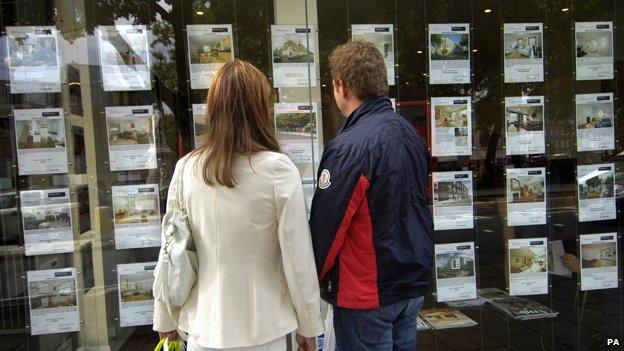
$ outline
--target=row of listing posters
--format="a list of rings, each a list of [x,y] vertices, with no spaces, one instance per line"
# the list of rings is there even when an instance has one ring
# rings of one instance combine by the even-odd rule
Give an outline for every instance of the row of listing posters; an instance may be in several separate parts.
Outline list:
[[[432,172],[433,194],[432,208],[435,230],[472,229],[474,220],[472,171],[460,171],[456,172]],[[533,168],[507,168],[506,172],[507,226],[513,226],[542,225],[547,223],[546,186],[546,167],[535,167]],[[580,222],[611,220],[616,218],[615,183],[615,164],[605,164],[583,165],[577,166],[578,198],[578,218]]]
[[[19,169],[19,175],[67,173],[66,134],[63,109],[59,108],[41,109],[14,109],[14,117]],[[156,168],[156,152],[153,105],[139,106],[114,106],[105,108],[111,171],[150,169]],[[431,97],[431,115],[432,155],[438,157],[472,155],[472,118],[470,97]],[[544,96],[505,97],[505,115],[506,155],[545,154]],[[577,151],[614,150],[615,140],[613,93],[576,94],[576,107]],[[206,104],[192,104],[193,134],[196,146],[206,129],[204,121],[206,112]],[[283,115],[291,119],[298,113],[304,120],[309,113],[305,104],[275,104],[276,117]],[[308,126],[299,126],[300,129],[316,130],[316,118],[312,118]],[[292,128],[293,120],[279,125],[277,118],[275,127]],[[314,147],[315,155],[319,155],[317,141]],[[315,103],[310,113],[317,116]],[[289,132],[278,128],[277,132]],[[312,155],[308,150],[304,155]]]
[[[80,316],[79,312],[77,272],[76,268],[64,268],[47,270],[27,271],[28,296],[30,311],[31,335],[39,335],[80,331]],[[117,266],[119,317],[120,327],[151,325],[153,321],[153,313],[154,299],[152,289],[156,262],[121,264]]]
[[[58,30],[52,26],[8,26],[6,30],[8,48],[10,85],[12,93],[34,93],[61,92],[61,80]],[[149,30],[146,25],[97,26],[97,35],[100,57],[103,91],[151,90],[151,62]],[[271,25],[271,34],[273,81],[275,87],[316,87],[315,30],[313,26]],[[429,24],[429,84],[461,84],[470,83],[470,25],[466,23]],[[210,25],[187,25],[187,37],[190,83],[192,89],[208,89],[215,73],[223,64],[233,59],[234,55],[232,25],[228,24]],[[543,23],[504,23],[504,71],[505,83],[544,81]],[[576,79],[581,80],[613,79],[613,22],[576,22],[575,27],[576,67]],[[351,27],[352,39],[373,42],[381,52],[386,63],[389,85],[395,85],[394,28],[392,24],[356,24]]]
[[[438,302],[446,302],[476,299],[477,295],[475,271],[475,251],[474,242],[459,242],[461,243],[436,244],[434,249],[435,253],[435,263],[436,297]],[[508,253],[509,295],[539,295],[548,293],[548,278],[549,266],[547,238],[508,239]],[[580,250],[579,249],[581,290],[592,290],[618,288],[618,272],[617,233],[608,233],[586,234],[579,236]]]

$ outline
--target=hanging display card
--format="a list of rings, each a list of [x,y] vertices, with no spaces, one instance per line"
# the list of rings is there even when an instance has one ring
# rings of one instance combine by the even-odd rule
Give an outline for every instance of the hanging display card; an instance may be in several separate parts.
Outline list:
[[[148,40],[147,29],[145,25],[116,25],[114,26],[101,26],[97,27],[98,38],[100,51],[100,61],[103,87],[104,91],[118,91],[151,90],[150,63],[149,47]]]
[[[582,94],[576,95],[576,123],[577,151],[591,151],[610,150],[614,149],[615,144],[614,139],[614,114],[613,93],[600,93],[598,94]]]
[[[614,76],[613,71],[614,60],[613,53],[613,22],[576,22],[575,27],[576,59],[576,80],[594,80],[613,79]]]
[[[508,259],[509,263],[509,295],[527,295],[548,294],[548,269],[547,238],[534,238],[532,239],[508,239],[508,245],[509,255]]]
[[[504,23],[504,61],[505,83],[530,82],[541,82],[544,80],[543,57],[543,30],[542,23]]]
[[[579,236],[580,246],[581,280],[581,290],[590,290],[618,288],[618,273],[617,232],[610,233],[588,234]]]
[[[506,155],[512,155],[541,154],[545,153],[544,113],[544,96],[524,96],[522,97],[505,97],[506,139]]]
[[[80,321],[77,294],[77,289],[76,268],[66,268],[64,269],[57,269],[33,271],[28,271],[27,276],[28,292],[30,311],[30,329],[32,335],[41,335],[45,334],[75,332],[80,330]]]
[[[160,210],[159,203],[158,184],[144,184],[140,185],[111,186],[114,217],[115,245],[117,249],[123,249],[161,246],[161,241]]]
[[[473,208],[472,171],[462,171],[460,172],[433,172],[432,176],[433,182],[433,206],[434,230],[460,229],[466,229],[473,228],[474,217]]]
[[[472,155],[472,130],[471,107],[471,101],[470,97],[431,97],[431,116],[433,116],[433,120],[431,124],[432,156],[447,156]]]
[[[221,25],[187,25],[188,56],[190,71],[190,79],[191,89],[208,89],[212,83],[212,79],[217,70],[234,58],[234,54],[232,32],[232,25],[228,24]]]
[[[193,131],[194,143],[196,147],[201,144],[201,139],[204,135],[206,131],[205,118],[206,118],[207,106],[204,102],[201,104],[192,104],[193,122]]]
[[[29,190],[20,192],[20,207],[24,232],[24,244],[26,257],[27,256],[73,252],[74,248],[69,189],[65,188],[59,189]]]
[[[272,54],[273,78],[273,84],[275,88],[286,87],[316,87],[315,39],[314,32],[314,27],[310,26],[280,25],[271,25],[271,32]]]
[[[577,169],[579,221],[584,222],[589,221],[608,220],[616,218],[615,187],[615,167],[613,163],[608,164],[578,165]]]
[[[105,107],[108,141],[109,159],[111,171],[135,170],[144,169],[153,169],[157,168],[156,148],[154,127],[153,106],[149,105],[143,106],[129,106]]]
[[[36,27],[24,26],[17,27],[6,26],[6,33],[8,44],[8,58],[10,89],[12,94],[25,93],[44,93],[61,92],[60,60],[58,46],[58,30],[52,26],[40,26]]]
[[[277,137],[283,152],[290,157],[294,164],[307,164],[320,159],[320,152],[318,140],[317,119],[317,107],[316,103],[278,103],[274,104],[275,122]]]
[[[429,24],[429,80],[430,84],[455,84],[470,83],[470,28],[468,23],[462,24]]]
[[[157,262],[142,263],[122,264],[117,265],[118,291],[120,322],[120,326],[124,327],[144,325],[149,325],[153,324],[154,300],[152,289],[154,278],[154,270]]]
[[[545,177],[546,171],[544,167],[539,168],[510,168],[506,169],[507,177],[507,226],[531,225],[546,224],[546,181]]]
[[[51,174],[68,173],[68,162],[66,144],[66,134],[63,110],[59,108],[49,108],[47,109],[13,109],[15,128],[15,137],[17,149],[19,175]]]
[[[395,66],[394,43],[394,33],[392,24],[353,24],[351,27],[352,41],[363,41],[373,43],[381,53],[384,60],[387,72],[388,81],[388,85],[395,85]]]
[[[464,243],[440,244],[435,245],[436,283],[437,301],[440,302],[473,299],[477,298],[475,270],[475,251],[473,242],[462,242]]]

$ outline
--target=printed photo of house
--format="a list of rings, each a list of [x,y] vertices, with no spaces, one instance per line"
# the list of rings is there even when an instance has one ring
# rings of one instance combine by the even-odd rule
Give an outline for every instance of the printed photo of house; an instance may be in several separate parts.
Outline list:
[[[111,146],[145,144],[154,144],[154,138],[153,121],[152,116],[133,116],[135,117],[113,118],[107,118],[107,122],[109,146]]]
[[[273,63],[314,63],[314,55],[312,51],[307,48],[306,37],[301,35],[273,35]]]
[[[511,203],[522,203],[543,202],[545,201],[544,186],[544,178],[540,176],[537,177],[533,176],[513,176],[508,179],[509,197],[508,201]]]
[[[133,302],[153,300],[154,299],[153,294],[152,287],[154,279],[153,271],[146,271],[138,273],[120,275],[119,284],[121,302]]]
[[[206,35],[189,35],[188,41],[189,43],[189,52],[191,64],[225,63],[232,60],[232,48],[231,37],[230,35],[212,34]]]
[[[469,39],[468,34],[431,34],[430,40],[431,42],[431,60],[467,60],[469,57]]]
[[[515,274],[521,273],[542,272],[546,272],[548,258],[546,249],[544,246],[539,248],[518,248],[509,250],[510,255],[509,259],[510,273]]]
[[[603,32],[576,32],[576,54],[577,58],[585,57],[590,58],[610,57],[613,56],[612,33],[611,31],[607,31]]]
[[[437,279],[455,278],[474,276],[474,259],[471,252],[466,252],[458,251],[456,252],[444,253],[436,255],[436,263]]]
[[[434,206],[439,207],[462,206],[468,206],[472,204],[471,193],[472,195],[471,184],[470,180],[458,180],[454,181],[442,181],[434,182],[433,187],[433,196]]]
[[[576,108],[576,120],[578,129],[608,128],[613,127],[613,104],[609,101],[607,102],[600,102],[585,104],[578,104]]]
[[[54,37],[46,36],[47,37],[24,35],[26,36],[13,37],[9,37],[8,41],[10,57],[9,55],[11,67],[36,67],[45,66],[49,67],[58,65],[57,58],[57,49]]]
[[[535,106],[515,106],[507,107],[505,112],[507,132],[522,132],[543,131],[544,127],[544,110],[542,105]]]
[[[542,38],[541,33],[527,33],[504,33],[504,41],[505,59],[537,59],[542,58]]]
[[[33,119],[23,120],[16,120],[16,131],[18,148],[23,150],[26,149],[65,148],[65,129],[62,119],[34,118]]]
[[[582,268],[614,267],[617,263],[616,242],[611,242],[607,243],[603,243],[581,244],[581,262]]]
[[[582,200],[614,197],[614,176],[612,171],[597,171],[586,176],[579,178],[578,190],[579,192],[579,198]]]
[[[75,287],[75,280],[72,278],[65,278],[46,281],[37,281],[28,283],[28,290],[31,303],[31,308],[34,310],[42,309],[57,308],[77,306],[77,301]]]

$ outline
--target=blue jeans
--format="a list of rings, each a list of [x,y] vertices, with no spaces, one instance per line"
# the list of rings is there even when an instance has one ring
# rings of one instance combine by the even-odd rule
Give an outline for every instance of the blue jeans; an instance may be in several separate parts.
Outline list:
[[[417,317],[424,303],[424,297],[404,300],[394,304],[370,310],[359,310],[334,307],[334,326],[337,350],[342,351],[412,351],[416,350],[417,340]]]

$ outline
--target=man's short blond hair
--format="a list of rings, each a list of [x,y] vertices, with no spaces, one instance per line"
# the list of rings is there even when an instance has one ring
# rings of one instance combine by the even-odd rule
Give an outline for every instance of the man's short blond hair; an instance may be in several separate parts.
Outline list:
[[[364,101],[371,98],[389,95],[388,94],[387,72],[384,60],[378,49],[371,43],[360,41],[350,41],[335,48],[332,52],[329,59],[332,77],[333,81],[342,80],[345,84],[347,89],[354,93],[360,100]]]

